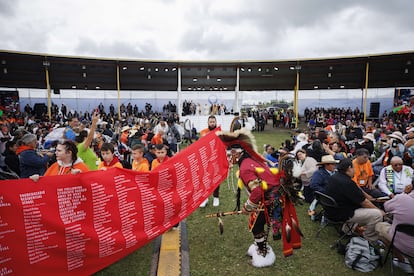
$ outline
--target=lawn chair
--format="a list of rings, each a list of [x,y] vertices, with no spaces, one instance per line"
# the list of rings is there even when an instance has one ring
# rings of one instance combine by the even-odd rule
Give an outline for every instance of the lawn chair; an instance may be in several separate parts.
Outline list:
[[[316,238],[319,238],[320,232],[328,226],[334,226],[340,236],[334,243],[330,245],[330,248],[334,248],[340,246],[341,240],[347,236],[351,236],[355,223],[349,225],[346,221],[338,221],[332,220],[326,216],[326,208],[338,208],[338,204],[334,198],[319,191],[314,191],[314,195],[324,210],[321,211],[321,225],[319,229],[316,234]],[[343,232],[343,228],[344,224],[347,227],[347,231]]]
[[[391,256],[393,256],[394,250],[395,247],[398,250],[401,255],[408,259],[411,259],[411,266],[413,263],[414,255],[409,255],[404,253],[399,250],[394,245],[395,235],[396,237],[397,232],[399,232],[399,234],[403,233],[410,236],[414,238],[414,224],[398,224],[395,229],[391,242],[386,254],[383,265],[384,264],[386,263],[388,256],[391,251]],[[392,260],[390,265],[391,269],[391,275],[394,275],[394,271],[393,266],[394,268],[394,263]],[[398,261],[396,261],[400,263],[402,262]]]

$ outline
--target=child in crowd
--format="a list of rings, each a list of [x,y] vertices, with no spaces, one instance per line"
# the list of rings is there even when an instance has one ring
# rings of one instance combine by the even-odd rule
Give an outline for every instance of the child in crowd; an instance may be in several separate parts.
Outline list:
[[[101,154],[103,161],[100,162],[98,166],[98,170],[105,170],[109,168],[113,168],[115,167],[120,168],[124,168],[123,167],[117,156],[114,155],[114,150],[115,152],[114,146],[110,143],[103,143],[101,149]]]
[[[142,144],[135,144],[132,149],[132,156],[133,160],[132,165],[132,170],[135,171],[147,172],[151,169],[148,168],[150,168],[148,160],[145,158],[144,157],[144,148]]]
[[[162,163],[168,160],[169,158],[167,155],[167,146],[163,144],[158,144],[154,147],[156,147],[155,153],[156,157],[157,158],[153,160],[151,164],[151,170],[153,170]]]

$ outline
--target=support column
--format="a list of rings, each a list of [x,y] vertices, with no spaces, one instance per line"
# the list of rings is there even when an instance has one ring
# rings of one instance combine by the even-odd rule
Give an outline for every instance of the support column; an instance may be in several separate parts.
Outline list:
[[[295,128],[299,127],[298,126],[299,119],[298,112],[298,100],[299,82],[299,77],[300,79],[299,73],[299,69],[297,69],[296,72],[296,82],[294,94],[294,105],[295,117],[296,121],[295,124]]]
[[[177,90],[177,107],[178,117],[179,119],[182,115],[182,109],[183,111],[182,102],[182,98],[181,100],[182,92],[181,94],[182,90],[181,75],[181,68],[182,67],[178,66],[177,71],[177,77],[178,81]]]
[[[117,64],[117,76],[116,74],[117,80],[117,88],[118,104],[118,120],[121,120],[120,105],[120,77],[119,64]]]
[[[363,107],[364,117],[363,122],[366,123],[367,113],[367,101],[368,85],[369,67],[369,62],[368,60],[366,64],[365,81],[365,88],[364,92]]]
[[[50,65],[51,64],[47,61],[44,61],[43,65],[45,66],[46,83],[47,91],[47,105],[48,117],[51,122],[51,91],[49,77],[49,73],[48,68]]]
[[[233,112],[238,112],[240,116],[241,114],[240,115],[239,99],[239,94],[240,76],[240,68],[238,65],[236,72],[236,78],[235,95],[235,103]]]

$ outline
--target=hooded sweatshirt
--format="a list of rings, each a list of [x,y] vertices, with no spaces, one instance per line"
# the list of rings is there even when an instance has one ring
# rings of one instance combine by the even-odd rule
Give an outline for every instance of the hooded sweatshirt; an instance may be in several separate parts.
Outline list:
[[[79,158],[77,158],[77,160],[73,163],[65,164],[60,160],[51,165],[45,173],[44,176],[61,175],[71,174],[71,170],[74,169],[79,169],[82,171],[80,172],[85,172],[89,171],[89,170],[85,163]]]

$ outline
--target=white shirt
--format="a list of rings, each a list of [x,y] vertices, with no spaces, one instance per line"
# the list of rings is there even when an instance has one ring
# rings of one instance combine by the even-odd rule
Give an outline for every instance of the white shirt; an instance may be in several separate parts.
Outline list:
[[[408,166],[404,165],[401,171],[397,172],[393,170],[391,165],[388,166],[383,168],[380,173],[378,185],[381,191],[388,195],[392,193],[389,188],[390,183],[388,183],[387,178],[387,170],[392,171],[392,175],[388,176],[393,179],[392,185],[393,183],[394,185],[394,194],[398,194],[403,192],[405,187],[410,184],[412,183],[413,173],[414,172],[412,168]]]

